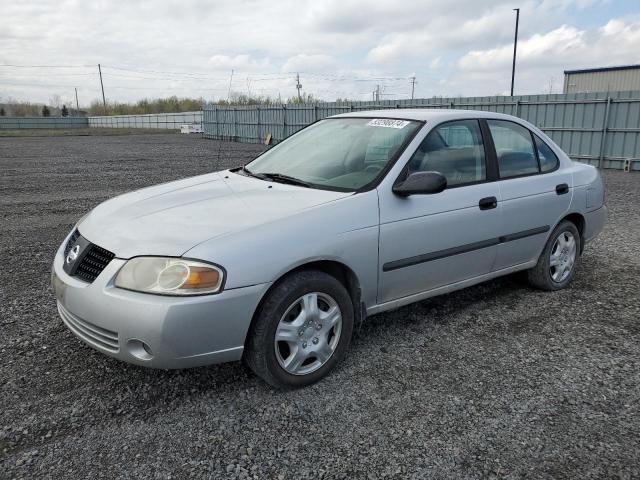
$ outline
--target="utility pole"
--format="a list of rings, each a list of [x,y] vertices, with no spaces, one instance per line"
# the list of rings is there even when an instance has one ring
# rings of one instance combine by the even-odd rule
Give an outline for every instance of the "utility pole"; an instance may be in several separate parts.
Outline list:
[[[300,78],[299,73],[297,73],[296,80],[296,88],[298,92],[298,99],[299,103],[302,103],[301,92],[302,85],[300,83]]]
[[[98,64],[99,74],[101,86],[103,101],[104,114],[106,115],[107,113],[106,105],[106,101],[104,92],[103,79],[102,80],[101,66],[102,65]]]
[[[410,77],[411,81],[411,100],[415,99],[414,98],[414,92],[416,80],[416,78],[417,77],[414,76]]]
[[[513,98],[514,92],[514,86],[515,72],[516,58],[517,46],[518,34],[519,16],[520,8],[515,8],[514,11],[516,11],[516,18],[515,33],[514,44],[513,59],[512,68],[511,89],[510,93]]]
[[[79,104],[78,99],[77,86],[75,89],[76,107],[77,110],[76,115],[79,115]]]

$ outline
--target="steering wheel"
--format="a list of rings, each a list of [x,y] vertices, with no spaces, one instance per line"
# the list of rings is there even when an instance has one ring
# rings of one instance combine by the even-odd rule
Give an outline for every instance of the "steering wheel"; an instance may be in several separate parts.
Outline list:
[[[382,166],[374,164],[370,164],[365,167],[364,172],[378,173],[379,172],[382,170]]]

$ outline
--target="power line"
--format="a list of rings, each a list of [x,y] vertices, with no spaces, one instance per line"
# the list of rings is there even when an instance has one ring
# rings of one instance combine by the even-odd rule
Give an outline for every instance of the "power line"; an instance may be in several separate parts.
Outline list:
[[[112,76],[119,76],[122,78],[164,80],[184,80],[184,78],[173,78],[176,77],[184,77],[194,80],[203,80],[207,79],[225,81],[227,77],[216,76],[208,73],[194,72],[185,72],[139,69],[121,66],[107,65],[101,65],[103,70],[116,70],[134,73],[146,74],[163,75],[162,77],[154,76],[154,77],[134,75],[129,76],[106,71],[102,73]],[[301,72],[309,77],[322,79],[326,81],[337,82],[351,81],[358,82],[367,82],[376,81],[381,82],[404,81],[412,77],[374,76],[367,77],[342,74],[321,74],[309,72]],[[264,81],[289,80],[290,78],[287,73],[279,72],[258,72],[245,75],[253,81]],[[83,68],[96,67],[93,65],[31,65],[1,64],[0,67],[25,68]],[[59,74],[50,74],[64,76],[69,75],[86,76],[95,75],[95,73],[61,73]],[[299,72],[289,72],[289,74],[299,75]]]
[[[47,72],[47,76],[69,77],[84,76],[92,76],[97,74],[95,72],[87,73],[53,73]],[[21,73],[11,73],[12,78],[13,77],[33,77],[34,75],[35,74]]]
[[[24,68],[84,68],[93,67],[96,65],[28,65],[6,64],[0,64],[0,67]]]
[[[100,80],[98,95],[102,94],[103,105],[106,109],[106,95],[104,91],[104,77],[117,79],[138,80],[149,80],[144,86],[108,84],[109,88],[119,90],[161,91],[163,95],[173,91],[185,90],[184,94],[195,94],[199,92],[219,92],[226,91],[229,98],[234,87],[234,76],[237,72],[233,71],[230,78],[216,75],[212,73],[185,71],[172,71],[132,68],[128,66],[108,65],[99,64],[98,72],[47,72],[46,76],[66,78],[83,77],[91,77],[97,74]],[[398,96],[403,94],[382,93],[385,88],[400,89],[400,82],[412,81],[412,91],[415,84],[415,77],[373,75],[369,76],[343,73],[331,73],[297,72],[293,73],[279,72],[258,72],[246,74],[247,88],[250,93],[253,82],[267,82],[266,91],[279,92],[283,85],[283,80],[288,85],[294,84],[299,101],[302,100],[302,86],[300,80],[301,75],[307,75],[307,83],[313,87],[307,89],[322,94],[335,94],[348,97],[362,95],[364,93],[350,90],[361,90],[353,85],[344,90],[332,90],[322,87],[329,83],[376,83],[376,92],[373,96],[378,99],[382,96]],[[12,69],[80,69],[95,68],[95,65],[34,65],[0,64],[0,66]],[[43,88],[76,88],[79,83],[71,84],[20,83],[5,82],[0,79],[0,83],[5,85],[23,87],[29,86]],[[27,73],[5,72],[8,80],[29,77]],[[152,82],[172,82],[164,86],[152,86]],[[96,91],[91,86],[80,85],[88,91]],[[33,72],[32,76],[42,78],[42,72]],[[228,88],[222,88],[223,82],[228,82]],[[211,87],[203,87],[208,83],[215,84]],[[220,88],[215,88],[217,82]],[[194,85],[195,81],[201,84]],[[264,92],[265,88],[259,89]]]

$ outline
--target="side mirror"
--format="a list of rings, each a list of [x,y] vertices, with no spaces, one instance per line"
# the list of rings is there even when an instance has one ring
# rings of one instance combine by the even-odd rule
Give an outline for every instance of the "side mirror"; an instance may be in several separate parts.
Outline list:
[[[433,171],[427,171],[423,172],[414,172],[408,175],[406,179],[394,185],[392,191],[399,196],[408,196],[418,194],[432,194],[439,193],[446,189],[447,185],[447,180],[441,173]]]

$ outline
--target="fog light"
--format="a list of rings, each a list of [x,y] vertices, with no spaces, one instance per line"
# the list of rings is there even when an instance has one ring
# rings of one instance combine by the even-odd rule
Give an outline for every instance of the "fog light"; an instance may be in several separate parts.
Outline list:
[[[136,339],[130,339],[127,343],[127,348],[129,353],[133,356],[141,360],[146,361],[153,359],[153,353],[150,346],[144,342],[140,340]]]

